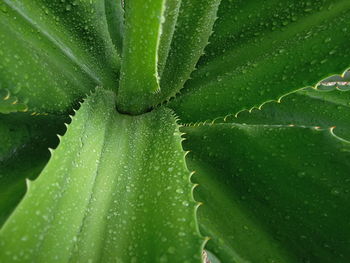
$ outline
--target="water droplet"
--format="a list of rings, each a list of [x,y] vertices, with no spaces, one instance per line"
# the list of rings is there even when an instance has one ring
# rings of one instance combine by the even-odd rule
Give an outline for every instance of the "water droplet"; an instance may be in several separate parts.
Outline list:
[[[176,193],[182,194],[184,192],[183,189],[179,189],[181,188],[177,189],[176,188]]]
[[[173,246],[169,247],[167,251],[169,252],[167,253],[174,254],[176,250],[175,247],[171,247]]]

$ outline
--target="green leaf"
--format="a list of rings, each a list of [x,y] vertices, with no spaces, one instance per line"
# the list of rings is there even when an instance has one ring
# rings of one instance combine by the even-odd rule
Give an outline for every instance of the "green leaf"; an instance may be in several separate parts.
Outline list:
[[[285,94],[310,85],[316,85],[318,81],[332,74],[338,74],[350,66],[350,4],[349,0],[301,1],[288,0],[278,1],[237,1],[223,0],[219,8],[217,21],[214,27],[214,33],[210,39],[210,44],[206,49],[206,54],[198,64],[198,70],[191,75],[192,79],[186,83],[185,88],[182,93],[172,102],[171,106],[177,113],[183,122],[195,122],[222,117],[259,105],[268,100],[276,99]]]
[[[77,113],[58,147],[54,152],[50,161],[38,179],[30,184],[28,193],[0,232],[0,261],[11,262],[18,260],[22,262],[114,262],[200,262],[203,241],[198,232],[195,217],[195,202],[192,196],[192,185],[181,145],[181,135],[172,112],[165,107],[140,116],[121,115],[115,111],[115,99],[113,93],[98,89],[96,93],[87,99]]]
[[[7,89],[10,93],[10,97],[16,96],[19,103],[27,104],[30,110],[42,112],[49,112],[66,111],[76,101],[98,85],[102,85],[109,89],[116,90],[119,66],[119,58],[109,36],[108,27],[106,18],[104,1],[93,1],[85,0],[77,1],[69,0],[65,1],[57,0],[5,0],[0,2],[0,40],[1,44],[0,51],[0,77],[1,89]]]
[[[56,147],[58,140],[56,134],[64,132],[63,118],[47,116],[31,116],[28,114],[16,113],[10,114],[0,114],[0,206],[0,227],[4,222],[24,195],[26,189],[25,182],[25,178],[35,179],[49,159],[49,147]]]
[[[124,49],[123,54],[123,61],[120,86],[118,97],[118,107],[120,111],[135,114],[141,113],[163,102],[176,95],[189,77],[208,42],[220,0],[211,0],[177,1],[173,0],[163,1],[161,10],[161,0],[156,0],[149,4],[139,4],[132,1],[126,3],[126,24],[124,46],[129,46],[128,50]],[[155,17],[150,17],[148,12],[144,11],[145,5]],[[161,15],[164,15],[164,24],[160,27]],[[144,31],[145,21],[150,24]],[[160,35],[160,28],[163,33]],[[157,82],[160,76],[160,83]]]
[[[161,24],[164,11],[164,6],[165,0],[149,0],[143,1],[135,0],[125,1],[125,28],[123,56],[121,72],[120,86],[118,92],[118,107],[121,112],[127,112],[133,114],[137,114],[141,113],[147,109],[148,99],[149,95],[159,91],[158,74],[157,67],[159,42],[162,28]]]
[[[334,136],[331,131],[304,127],[294,127],[269,125],[213,124],[196,127],[187,127],[183,130],[188,134],[184,147],[191,150],[187,160],[190,169],[196,171],[194,181],[200,184],[196,189],[195,198],[205,203],[198,210],[198,218],[202,232],[210,237],[207,247],[223,262],[348,262],[350,255],[350,224],[348,219],[350,215],[350,186],[349,173],[350,143]]]
[[[338,136],[350,141],[350,91],[344,91],[333,88],[321,91],[309,88],[306,88],[283,97],[277,102],[269,102],[257,108],[241,112],[235,116],[230,116],[225,119],[226,122],[231,122],[249,124],[287,125],[308,126],[317,126],[323,128],[335,127],[334,133]],[[215,121],[220,123],[220,120]]]
[[[162,26],[161,36],[159,44],[158,57],[158,72],[159,76],[161,76],[165,66],[170,49],[174,34],[175,28],[179,13],[180,5],[181,7],[182,0],[166,0],[165,2],[164,17],[165,21],[163,21]]]
[[[105,10],[110,36],[114,44],[117,48],[119,54],[122,54],[122,43],[124,31],[124,11],[122,5],[122,0],[105,0]]]
[[[212,31],[212,30],[220,0],[183,0],[180,7],[175,29],[172,40],[169,52],[166,58],[165,66],[161,76],[160,85],[161,88],[160,92],[156,97],[153,103],[154,106],[176,95],[183,86],[185,81],[189,79],[190,75],[195,68],[196,63],[202,54],[205,47],[208,43],[208,39]]]

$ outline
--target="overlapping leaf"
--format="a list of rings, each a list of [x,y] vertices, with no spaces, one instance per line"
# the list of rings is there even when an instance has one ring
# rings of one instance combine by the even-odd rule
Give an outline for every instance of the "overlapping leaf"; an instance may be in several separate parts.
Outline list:
[[[313,128],[272,125],[246,125],[225,123],[195,127],[186,127],[184,132],[188,133],[185,148],[191,150],[188,159],[189,168],[196,171],[195,181],[200,184],[195,197],[205,203],[198,210],[200,227],[203,233],[211,237],[207,247],[223,262],[347,262],[350,256],[349,245],[350,225],[349,220],[350,182],[349,173],[350,143],[334,136],[330,130],[321,130]]]
[[[191,75],[193,79],[187,82],[184,90],[170,106],[176,110],[183,122],[198,122],[234,114],[239,111],[257,106],[268,100],[277,99],[281,96],[292,91],[311,85],[316,85],[318,81],[332,74],[339,74],[350,66],[350,46],[348,42],[350,35],[350,2],[346,0],[302,1],[285,0],[281,1],[241,1],[222,0],[218,14],[219,18],[214,26],[214,33],[210,39],[210,44],[206,49],[206,54],[198,64],[198,70]]]
[[[124,48],[121,87],[118,97],[118,106],[121,111],[138,115],[176,95],[189,77],[208,42],[220,0],[210,1],[197,0],[193,1],[179,1],[169,0],[167,1],[149,1],[153,4],[134,1],[126,4],[126,12],[131,14],[126,14],[126,24],[129,28],[125,36],[124,45],[128,50]],[[153,11],[145,12],[144,8]]]
[[[349,92],[337,90],[323,92],[307,89],[300,90],[281,99],[281,104],[270,102],[263,105],[262,110],[245,111],[303,87],[316,84],[320,79],[343,70],[349,66],[350,3],[346,0],[291,1],[223,0],[220,5],[218,19],[205,54],[198,63],[210,35],[220,1],[132,1],[126,1],[126,28],[123,23],[122,1],[54,0],[4,0],[0,5],[0,112],[33,111],[66,111],[75,102],[97,85],[116,91],[118,83],[119,55],[123,51],[123,66],[118,108],[136,115],[173,97],[184,85],[197,63],[197,68],[182,93],[170,103],[183,122],[197,122],[233,114],[223,123],[184,128],[188,139],[184,146],[191,151],[188,160],[191,169],[198,172],[194,180],[200,184],[195,196],[205,204],[199,211],[200,226],[204,234],[212,237],[207,246],[209,258],[216,261],[216,256],[223,262],[347,262],[349,257],[349,164],[350,151],[349,138]],[[45,262],[107,261],[144,262],[199,262],[203,240],[197,232],[194,202],[178,129],[173,113],[164,107],[135,118],[115,112],[114,93],[98,90],[80,109],[66,135],[38,180],[30,184],[30,189],[20,205],[0,232],[0,261]],[[12,115],[0,115],[0,152],[1,224],[25,192],[24,177],[34,178],[48,159],[47,146],[58,142],[54,139],[59,122],[49,120],[28,122]],[[336,127],[335,130],[310,128],[309,126]]]
[[[118,114],[115,110],[115,97],[113,93],[98,90],[96,94],[86,100],[77,113],[68,129],[57,150],[55,150],[50,161],[38,179],[29,185],[29,190],[24,199],[1,230],[0,261],[9,262],[17,259],[23,262],[90,262],[180,262],[199,262],[203,240],[198,234],[195,217],[195,203],[192,196],[192,186],[181,146],[181,137],[172,112],[165,108],[137,117]]]
[[[350,142],[343,139],[349,139],[349,92],[331,87],[326,90],[304,89],[280,98],[279,103],[272,101],[263,105],[258,109],[252,109],[224,119],[217,119],[215,123],[185,128],[185,132],[189,134],[184,148],[191,149],[188,161],[190,168],[197,171],[195,179],[200,185],[196,197],[206,203],[199,211],[199,221],[204,233],[212,237],[207,246],[224,262],[258,262],[262,261],[303,262],[347,262],[350,226],[346,219],[350,194],[348,189],[350,181],[348,174],[349,166],[347,160],[350,153]]]
[[[196,63],[202,54],[204,49],[208,42],[208,39],[212,32],[212,28],[215,20],[220,0],[193,0],[189,1],[181,1],[181,3],[175,29],[173,33],[169,53],[167,54],[166,61],[161,77],[160,84],[161,90],[152,105],[156,105],[174,96],[182,89],[184,84],[189,78],[191,73],[195,68]]]
[[[72,0],[63,1],[59,0],[13,0],[5,0],[0,2],[0,69],[0,78],[1,90],[6,89],[10,97],[16,96],[19,103],[27,104],[31,110],[42,112],[66,111],[76,101],[98,85],[102,85],[109,89],[116,90],[119,64],[119,59],[108,33],[108,26],[106,18],[104,1]]]
[[[157,64],[158,60],[158,50],[162,26],[162,21],[165,5],[165,0],[132,1],[125,2],[125,28],[123,56],[121,71],[120,86],[118,93],[118,107],[120,111],[135,114],[139,114],[147,110],[150,105],[147,102],[149,95],[159,90],[159,83],[158,68]]]
[[[287,125],[306,126],[316,126],[327,129],[331,127],[335,128],[334,133],[338,136],[350,141],[350,91],[344,91],[333,88],[326,90],[318,90],[307,88],[285,96],[277,102],[270,102],[263,105],[258,110],[257,108],[250,111],[245,111],[241,112],[235,116],[230,116],[224,121],[229,122],[249,124]],[[216,120],[217,123],[223,120]]]
[[[122,3],[122,1],[109,0],[105,0],[105,10],[110,36],[113,42],[116,47],[119,54],[122,54],[122,43],[124,32],[124,11]]]
[[[18,113],[0,114],[0,224],[1,226],[24,195],[26,189],[25,182],[25,178],[34,179],[37,177],[49,158],[49,147],[55,147],[58,142],[57,133],[62,134],[64,130],[63,119],[61,118],[49,116],[28,116],[28,114]]]

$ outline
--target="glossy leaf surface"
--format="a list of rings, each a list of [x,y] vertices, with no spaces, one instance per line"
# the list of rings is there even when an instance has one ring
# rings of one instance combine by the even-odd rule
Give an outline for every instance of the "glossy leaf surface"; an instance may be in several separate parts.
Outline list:
[[[111,39],[114,44],[117,48],[118,54],[122,54],[122,44],[124,32],[124,11],[123,7],[122,0],[116,0],[118,1],[112,0],[105,0],[105,7],[107,22]]]
[[[26,190],[25,178],[34,179],[39,175],[49,158],[49,147],[54,147],[59,143],[56,134],[64,132],[63,118],[48,116],[32,116],[28,114],[20,113],[14,113],[10,114],[0,114],[0,227],[4,222],[22,198]]]
[[[350,2],[346,0],[302,1],[285,0],[281,1],[247,1],[241,0],[237,1],[223,0],[219,8],[217,21],[214,26],[214,33],[210,39],[210,44],[206,49],[206,54],[198,64],[198,70],[192,74],[192,80],[188,81],[181,95],[174,100],[171,106],[177,113],[183,122],[198,122],[234,114],[244,109],[249,109],[269,100],[276,99],[285,94],[304,87],[317,84],[320,80],[332,74],[341,74],[350,64],[350,46],[348,42],[350,35]]]
[[[144,23],[150,19],[148,13],[144,11],[144,7],[151,8],[149,4],[140,3],[142,7],[131,9],[134,10],[139,10],[139,20],[136,14],[130,14],[135,21],[133,29],[128,31],[134,36],[135,43],[140,43],[140,45],[134,45],[130,42],[124,42],[124,46],[129,46],[129,51],[124,50],[125,57],[128,54],[129,59],[124,62],[129,70],[122,70],[122,76],[125,76],[125,80],[121,80],[121,88],[118,99],[118,103],[121,111],[136,114],[143,112],[166,101],[177,94],[189,77],[208,42],[216,16],[219,0],[211,1],[204,0],[186,1],[178,1],[168,0],[163,3],[163,16],[162,34],[160,35],[159,42],[158,58],[154,56],[155,40],[157,36],[155,30],[159,28],[153,24],[145,30]],[[154,15],[159,13],[159,7],[153,9]],[[152,71],[156,62],[159,72]],[[155,77],[160,77],[159,84],[155,85]],[[152,5],[158,6],[162,1],[153,2]],[[124,108],[126,104],[133,104],[128,108]],[[160,87],[155,94],[156,89],[151,87]],[[141,37],[144,33],[147,37]],[[154,41],[149,41],[150,37]],[[137,57],[136,53],[141,53]]]
[[[163,15],[164,17],[164,21],[162,21],[162,27],[158,53],[158,75],[161,76],[165,66],[171,46],[178,17],[182,0],[166,0],[164,3],[164,11]]]
[[[211,251],[223,262],[347,262],[350,256],[349,246],[350,225],[349,220],[350,182],[349,173],[350,143],[334,136],[330,130],[320,130],[311,128],[264,125],[216,124],[196,127],[187,127],[183,130],[188,133],[184,149],[192,149],[187,159],[189,168],[196,171],[194,180],[201,185],[196,189],[195,198],[205,204],[198,209],[199,222],[203,233],[211,237],[206,247]]]
[[[325,128],[335,127],[333,132],[338,136],[350,141],[350,91],[344,91],[333,88],[326,90],[318,90],[307,88],[291,94],[287,95],[279,100],[279,103],[275,102],[268,102],[258,109],[254,109],[247,111],[240,112],[237,116],[230,116],[226,118],[226,122],[251,124],[288,125],[315,126]],[[216,120],[217,123],[224,120]]]
[[[0,2],[0,70],[0,76],[1,90],[6,89],[10,93],[10,97],[16,96],[19,103],[27,104],[30,110],[42,112],[49,112],[66,111],[75,102],[97,86],[103,86],[108,89],[116,90],[119,65],[119,58],[109,36],[108,27],[106,18],[104,1],[95,1],[83,0],[79,1],[43,0],[5,0]]]
[[[158,50],[162,26],[162,22],[165,5],[165,0],[149,0],[143,1],[137,0],[125,1],[125,28],[123,57],[121,69],[120,87],[118,93],[118,109],[122,112],[127,112],[133,114],[140,114],[147,109],[147,98],[153,93],[159,91],[159,80],[157,64],[158,60]]]
[[[111,93],[98,89],[97,93],[88,98],[76,114],[58,148],[54,151],[50,161],[38,179],[29,185],[29,190],[24,199],[6,223],[0,233],[0,261],[11,262],[17,259],[23,262],[115,262],[180,262],[199,262],[204,239],[198,234],[195,217],[195,202],[192,196],[192,186],[181,146],[181,138],[173,113],[165,108],[137,117],[118,114],[115,110],[115,96]]]
[[[169,52],[166,58],[166,62],[161,77],[160,84],[161,90],[152,105],[156,105],[174,96],[182,89],[184,84],[189,78],[191,73],[195,68],[196,63],[202,54],[204,49],[208,42],[208,38],[212,32],[212,28],[215,20],[218,7],[220,0],[182,0],[176,24],[175,30],[173,34]]]
[[[213,262],[349,263],[350,254],[350,193],[349,160],[350,154],[349,77],[340,75],[350,64],[350,4],[348,0],[283,1],[267,0],[4,0],[0,2],[0,226],[0,262],[201,262],[201,258]],[[56,135],[64,132],[62,113],[67,114],[97,86],[101,86],[81,106],[49,161],[48,147],[54,147],[58,142]],[[13,210],[25,193],[25,178],[35,179],[41,170],[41,175],[33,182],[28,182],[29,189],[19,205]],[[203,251],[204,238],[198,233],[198,224],[203,235],[211,239]],[[203,203],[199,210],[197,223],[195,200]],[[188,125],[181,130],[176,116]],[[304,87],[316,85],[320,80],[319,91]],[[199,185],[192,198],[193,182]],[[185,132],[187,140],[182,144],[181,132]],[[189,172],[193,170],[197,171],[191,182]],[[216,120],[210,124],[197,124],[206,120]],[[187,157],[188,170],[185,161],[186,150],[191,152]]]

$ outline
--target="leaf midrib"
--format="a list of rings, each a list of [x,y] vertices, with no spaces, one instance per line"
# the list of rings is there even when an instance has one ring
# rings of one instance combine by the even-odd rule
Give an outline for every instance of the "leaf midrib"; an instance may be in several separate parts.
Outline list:
[[[71,252],[69,257],[68,262],[71,262],[74,255],[74,249],[75,247],[79,248],[80,238],[81,235],[87,218],[89,214],[89,210],[88,209],[91,205],[95,191],[96,191],[96,185],[97,179],[99,176],[99,169],[101,165],[101,160],[103,156],[106,149],[107,141],[108,141],[106,138],[109,131],[110,131],[112,122],[108,121],[106,122],[108,126],[104,129],[102,146],[97,159],[97,165],[94,172],[93,177],[90,193],[89,199],[85,207],[85,211],[76,235],[77,241],[71,248]],[[100,252],[98,259],[100,260],[102,256]],[[86,124],[85,127],[83,128],[86,128]],[[81,150],[83,149],[82,147]]]

